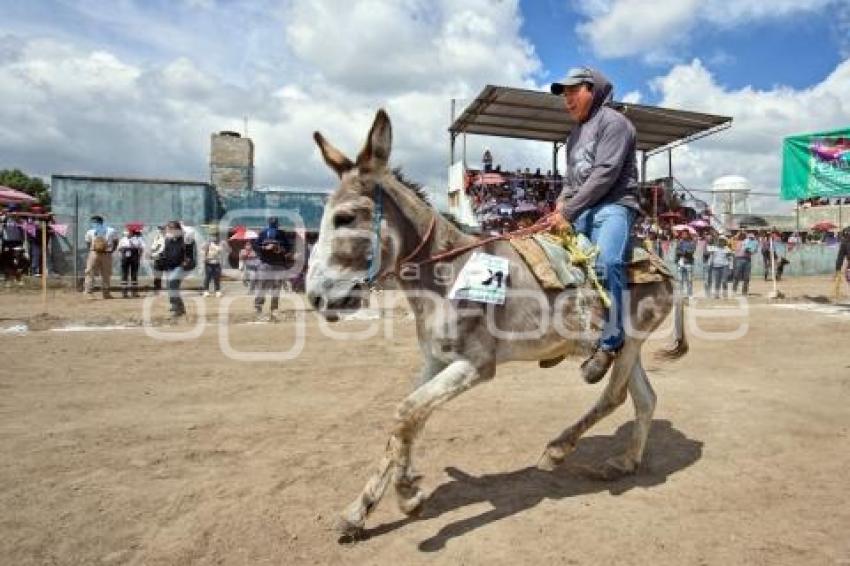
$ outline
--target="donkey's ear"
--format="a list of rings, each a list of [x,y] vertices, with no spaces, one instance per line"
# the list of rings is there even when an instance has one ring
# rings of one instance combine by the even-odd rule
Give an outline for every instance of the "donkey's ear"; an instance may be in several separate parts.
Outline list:
[[[350,170],[354,167],[354,163],[341,152],[331,144],[317,131],[313,135],[315,141],[319,147],[324,160],[340,177],[346,172]]]
[[[362,170],[376,170],[387,166],[390,154],[392,142],[392,131],[390,119],[386,112],[381,108],[377,113],[371,128],[365,145],[358,156],[357,161],[357,166]]]

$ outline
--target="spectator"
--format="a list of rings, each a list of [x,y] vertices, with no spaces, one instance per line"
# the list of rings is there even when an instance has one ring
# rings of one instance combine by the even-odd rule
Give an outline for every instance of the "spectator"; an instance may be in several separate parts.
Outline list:
[[[483,169],[486,174],[492,171],[493,158],[491,152],[487,147],[484,152],[482,157]]]
[[[257,270],[259,266],[259,259],[249,240],[239,252],[239,269],[242,273],[242,284],[248,287],[249,292],[253,293],[256,290]]]
[[[678,269],[680,288],[680,293],[690,298],[693,294],[693,278],[694,256],[696,245],[689,231],[686,230],[681,233],[681,237],[676,246],[675,253]]]
[[[747,297],[748,293],[752,262],[751,259],[752,255],[758,251],[758,245],[754,234],[750,233],[745,236],[741,233],[735,247],[734,258],[734,265],[733,284],[732,288],[733,294],[737,292],[739,281],[742,285],[742,295]]]
[[[31,224],[32,228],[32,234],[28,233],[29,255],[31,260],[30,271],[32,276],[39,276],[41,272],[42,262],[42,237],[43,225],[41,221],[37,221]]]
[[[218,229],[211,229],[208,241],[202,246],[201,253],[201,257],[204,263],[203,297],[210,297],[209,286],[212,281],[216,298],[222,296],[221,288],[222,258],[228,254],[226,242],[220,241]]]
[[[93,298],[94,277],[100,275],[102,283],[102,295],[104,299],[111,299],[110,284],[112,269],[112,254],[116,248],[117,240],[115,230],[104,223],[103,217],[96,215],[91,217],[90,229],[85,234],[84,239],[89,249],[85,270],[84,291],[89,298]]]
[[[154,295],[158,294],[162,287],[162,277],[164,269],[162,257],[165,243],[164,225],[159,225],[156,229],[151,246],[150,254],[150,258],[152,262],[153,284]]]
[[[839,278],[843,268],[845,279],[850,284],[850,226],[841,232],[841,240],[838,251],[835,266],[836,278]],[[848,267],[844,267],[846,261]]]
[[[140,232],[134,229],[133,231],[125,230],[121,239],[119,240],[117,248],[120,258],[122,295],[125,299],[129,297],[128,288],[128,283],[133,297],[138,297],[138,274],[142,255],[144,251],[144,241]]]
[[[711,250],[717,243],[715,236],[711,235],[706,238],[705,246],[703,249],[703,254],[702,258],[703,262],[703,273],[704,293],[706,298],[711,297],[712,278],[713,272],[711,268]]]
[[[180,294],[180,289],[183,279],[187,273],[195,268],[195,256],[194,241],[191,234],[185,232],[179,221],[173,220],[166,225],[164,245],[161,258],[163,270],[165,272],[169,296],[170,310],[173,320],[186,314],[185,305]]]
[[[279,297],[287,267],[293,258],[294,247],[290,238],[279,228],[278,219],[270,216],[267,227],[260,232],[257,239],[253,241],[253,247],[260,261],[257,270],[257,287],[255,299],[255,309],[257,317],[261,318],[264,303],[267,295],[271,295],[269,321],[275,321],[279,303]]]
[[[708,246],[709,258],[709,263],[712,271],[711,276],[713,284],[713,295],[715,299],[719,299],[721,288],[723,292],[723,298],[728,298],[728,274],[732,261],[732,251],[725,236],[720,236],[716,244]]]

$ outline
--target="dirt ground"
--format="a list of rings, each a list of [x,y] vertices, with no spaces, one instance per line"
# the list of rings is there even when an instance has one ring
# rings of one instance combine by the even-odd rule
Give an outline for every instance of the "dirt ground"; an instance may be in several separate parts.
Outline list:
[[[660,363],[648,355],[664,341],[651,340],[645,362],[659,399],[643,468],[636,476],[612,482],[596,480],[590,469],[625,448],[634,412],[628,404],[590,431],[566,464],[550,474],[533,467],[546,442],[588,409],[602,388],[582,383],[574,360],[544,371],[529,363],[502,366],[495,380],[470,391],[434,414],[416,448],[416,466],[430,495],[421,518],[404,519],[390,493],[368,521],[369,539],[340,545],[331,527],[336,514],[358,493],[383,451],[395,406],[406,394],[419,359],[412,319],[400,312],[387,312],[378,336],[363,340],[330,339],[327,332],[354,333],[377,325],[375,320],[345,320],[327,330],[311,313],[293,312],[278,324],[250,324],[250,302],[230,288],[225,298],[191,302],[189,323],[163,327],[164,298],[151,302],[155,327],[144,327],[143,300],[88,301],[69,291],[51,291],[44,316],[38,293],[0,291],[0,506],[0,562],[7,564],[420,564],[437,562],[451,564],[850,564],[850,354],[850,307],[822,304],[833,288],[827,277],[783,282],[789,301],[773,305],[764,299],[768,288],[756,280],[746,317],[703,317],[684,360]],[[302,343],[303,351],[291,360],[244,361],[253,353],[285,352]],[[744,320],[746,335],[733,341],[716,339],[720,331],[733,329]],[[198,337],[171,340],[200,322]],[[217,321],[229,296],[231,313],[222,325]],[[705,313],[719,313],[718,303],[709,303]]]

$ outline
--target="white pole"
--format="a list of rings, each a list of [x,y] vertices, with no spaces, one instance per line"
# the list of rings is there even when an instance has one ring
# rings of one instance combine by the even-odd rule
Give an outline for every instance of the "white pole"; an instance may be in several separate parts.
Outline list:
[[[769,298],[777,298],[778,296],[776,274],[775,257],[774,240],[772,232],[769,237],[770,261],[772,276],[772,282],[773,290]]]

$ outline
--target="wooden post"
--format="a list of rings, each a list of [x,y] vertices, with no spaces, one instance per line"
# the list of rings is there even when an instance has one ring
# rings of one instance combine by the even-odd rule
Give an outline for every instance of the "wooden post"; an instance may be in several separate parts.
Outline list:
[[[47,236],[48,224],[47,220],[42,220],[41,247],[41,274],[42,308],[42,313],[47,315],[47,278],[48,274],[47,269]]]

